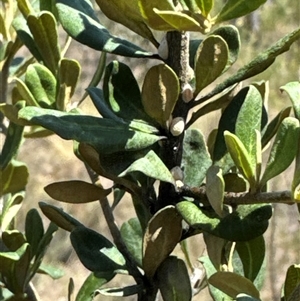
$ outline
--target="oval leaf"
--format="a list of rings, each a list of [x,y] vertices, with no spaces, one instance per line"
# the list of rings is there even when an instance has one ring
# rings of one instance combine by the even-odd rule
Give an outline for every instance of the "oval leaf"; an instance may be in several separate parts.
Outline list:
[[[169,256],[171,257],[166,258],[159,268],[157,272],[158,284],[160,291],[164,301],[188,301],[192,300],[192,292],[190,280],[188,272],[184,261],[173,256]]]
[[[288,94],[293,105],[295,116],[300,122],[300,82],[298,81],[295,82],[291,82],[281,87],[280,88],[281,91],[285,91]]]
[[[94,272],[109,273],[126,270],[126,261],[122,254],[118,250],[110,241],[100,234],[92,230],[85,227],[76,227],[70,234],[71,243],[83,265],[89,270]]]
[[[165,64],[159,64],[149,69],[145,77],[142,89],[142,102],[146,113],[154,119],[164,127],[166,127],[166,123],[169,119],[171,115],[178,98],[179,94],[179,81],[174,71],[170,67]]]
[[[201,90],[207,86],[220,76],[227,64],[228,60],[228,47],[226,42],[221,36],[213,35],[206,38],[200,45],[197,51],[195,59],[195,69],[196,87],[194,93],[195,96],[197,96]]]
[[[153,277],[157,269],[160,265],[168,256],[173,250],[179,241],[181,236],[182,231],[182,227],[181,225],[182,219],[176,210],[174,206],[167,206],[162,209],[155,214],[151,219],[148,224],[144,237],[143,244],[143,268],[147,277]]]
[[[279,128],[269,156],[265,171],[260,182],[260,186],[263,187],[267,182],[267,181],[276,176],[286,169],[290,165],[294,159],[296,155],[299,142],[299,121],[292,117],[288,117],[284,119]]]
[[[295,298],[290,298],[292,297],[294,292],[300,285],[300,265],[298,264],[299,265],[294,264],[288,268],[284,285],[284,296],[286,300],[290,300],[293,301],[297,299]],[[299,287],[298,290],[299,292]]]
[[[96,185],[81,181],[73,180],[75,181],[70,181],[58,182],[47,185],[44,189],[48,195],[57,200],[62,202],[78,204],[79,203],[86,203],[95,201],[100,200],[106,197],[111,191],[111,189],[104,189]]]
[[[218,272],[214,274],[208,279],[209,283],[227,294],[232,298],[236,298],[238,294],[243,293],[245,293],[249,295],[259,299],[259,292],[251,281],[244,277],[240,275],[230,272]]]

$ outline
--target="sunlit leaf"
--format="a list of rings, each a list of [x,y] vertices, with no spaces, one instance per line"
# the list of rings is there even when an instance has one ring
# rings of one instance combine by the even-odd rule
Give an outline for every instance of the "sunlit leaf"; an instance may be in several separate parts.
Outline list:
[[[138,5],[138,1],[134,0],[112,0],[108,1],[104,0],[96,0],[96,1],[100,8],[103,13],[109,18],[114,21],[122,24],[133,31],[152,42],[156,46],[158,46],[158,43],[146,23],[141,13]]]
[[[127,270],[125,258],[123,256],[113,244],[106,238],[100,234],[92,230],[85,227],[77,227],[72,230],[70,237],[72,245],[76,252],[80,260],[85,267],[90,270],[94,272],[115,272],[119,270]]]
[[[60,59],[60,49],[58,43],[58,35],[56,21],[53,15],[50,12],[44,11],[37,16],[35,15],[29,15],[27,19],[27,23],[30,30],[32,34],[37,48],[42,57],[45,64],[52,72],[54,75],[56,72],[58,67],[58,63]]]
[[[266,2],[268,0],[255,0],[251,1],[245,0],[227,0],[226,4],[223,7],[221,11],[218,15],[216,19],[216,23],[220,23],[229,20],[237,18],[248,14],[255,10],[260,6]]]
[[[208,280],[210,284],[216,287],[224,292],[233,298],[236,298],[238,294],[243,293],[245,293],[259,299],[259,292],[254,285],[250,280],[240,275],[230,272],[218,272],[214,274],[208,279]]]
[[[195,59],[195,67],[196,87],[194,93],[195,96],[199,94],[200,91],[211,83],[220,76],[227,64],[228,58],[228,47],[226,41],[221,37],[216,35],[212,35],[205,38],[200,45],[197,51]]]
[[[222,170],[217,166],[211,166],[208,170],[206,176],[206,193],[210,204],[217,214],[221,217],[223,216],[223,205],[224,191],[225,185],[224,180],[222,174]]]
[[[207,17],[213,6],[214,1],[212,0],[195,0],[195,1],[199,8],[202,14],[206,17]]]
[[[184,171],[184,183],[192,187],[199,187],[202,183],[205,177],[207,169],[211,166],[212,162],[206,145],[204,136],[199,130],[195,129],[190,129],[186,131],[183,143],[183,151],[182,164]]]
[[[41,264],[38,269],[37,273],[47,275],[53,279],[54,280],[59,279],[64,276],[64,271],[61,269],[57,267],[52,266],[47,264]]]
[[[60,21],[67,33],[79,42],[97,50],[131,57],[151,57],[153,54],[144,50],[137,46],[127,41],[111,35],[105,27],[99,23],[91,4],[89,0],[57,0],[57,7]]]
[[[185,265],[184,261],[174,256],[170,256],[163,261],[157,272],[158,281],[158,285],[162,296],[164,301],[188,301],[192,300],[192,293],[190,280],[186,265]]]
[[[295,117],[300,121],[300,82],[298,81],[294,81],[296,82],[290,82],[285,85],[280,87],[281,92],[282,91],[284,91],[288,94],[291,101],[293,105]]]
[[[142,102],[146,113],[154,119],[164,127],[166,126],[166,122],[168,121],[170,117],[179,95],[179,81],[174,71],[170,67],[165,64],[160,64],[150,68],[147,73],[145,77],[142,89]]]
[[[294,159],[296,155],[299,142],[299,121],[292,117],[286,117],[282,122],[279,128],[272,147],[264,173],[260,182],[260,186],[263,187],[267,182],[267,181],[276,176],[286,169],[290,165]]]
[[[148,224],[144,237],[143,244],[143,268],[147,277],[153,277],[157,269],[160,265],[168,256],[173,250],[179,241],[181,236],[182,231],[182,227],[181,225],[182,219],[176,210],[174,206],[167,206],[162,209],[155,214],[151,219]]]
[[[96,201],[106,197],[111,191],[111,189],[104,189],[100,187],[93,184],[82,181],[76,180],[67,181],[51,183],[44,188],[48,195],[49,195],[53,198],[62,202],[78,204],[79,203],[86,203]]]

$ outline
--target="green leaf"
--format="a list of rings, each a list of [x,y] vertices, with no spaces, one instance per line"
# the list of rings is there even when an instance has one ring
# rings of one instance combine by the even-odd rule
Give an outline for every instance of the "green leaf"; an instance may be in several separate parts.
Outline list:
[[[152,57],[153,54],[144,50],[137,46],[125,40],[116,37],[110,34],[105,27],[100,24],[89,0],[57,0],[57,6],[60,22],[67,33],[77,41],[94,49],[124,56],[135,57]]]
[[[235,135],[227,131],[224,132],[225,142],[228,150],[235,164],[244,177],[248,180],[249,183],[251,188],[255,189],[256,186],[255,171],[253,164],[251,164],[251,159],[250,155],[244,145],[239,138]]]
[[[293,105],[295,117],[300,121],[300,82],[298,81],[294,81],[296,82],[290,82],[285,85],[280,87],[281,92],[282,91],[284,91],[288,94],[291,101]]]
[[[293,196],[296,201],[300,202],[300,139],[299,139],[297,152],[296,159],[295,169],[292,184],[292,190]]]
[[[116,297],[125,297],[134,295],[139,293],[142,289],[141,285],[132,285],[130,286],[121,287],[105,288],[96,290],[94,295],[96,296],[96,295],[100,294],[105,296]]]
[[[108,106],[117,116],[126,120],[150,120],[149,116],[145,113],[144,108],[142,102],[140,90],[137,82],[129,67],[123,63],[116,61],[112,61],[106,68],[103,85],[103,92],[104,98]]]
[[[276,176],[286,169],[290,165],[294,159],[296,155],[299,142],[299,121],[292,117],[288,117],[284,119],[279,128],[269,156],[265,171],[260,182],[260,187],[263,187],[267,182],[267,181]]]
[[[85,267],[91,271],[104,273],[109,272],[127,271],[126,265],[126,261],[122,254],[118,250],[109,240],[100,234],[88,228],[79,226],[73,229],[70,235],[71,243],[77,254],[80,260]]]
[[[39,243],[41,240],[44,234],[44,229],[42,219],[36,209],[32,209],[27,212],[25,223],[25,233],[27,242],[29,243],[31,247],[32,257],[36,255],[38,248]]]
[[[181,236],[182,231],[182,227],[181,225],[182,219],[176,210],[174,206],[167,206],[160,210],[153,216],[149,222],[144,236],[143,245],[143,268],[147,277],[153,277],[157,269],[160,265],[168,256],[173,250],[179,241]]]
[[[227,64],[229,55],[228,48],[226,41],[221,37],[216,35],[212,35],[203,40],[198,49],[196,54],[195,61],[196,61],[195,66],[196,87],[193,95],[197,96],[201,90],[211,83],[220,76]]]
[[[258,299],[243,293],[239,294],[238,294],[236,298],[236,301],[260,301],[260,299]]]
[[[240,275],[230,272],[218,272],[214,274],[208,279],[209,283],[227,294],[232,298],[236,298],[238,294],[243,293],[249,294],[249,295],[259,299],[259,292],[251,281],[244,277]]]
[[[267,144],[277,132],[280,125],[285,118],[289,116],[291,111],[291,107],[287,107],[287,108],[281,110],[267,126],[267,127],[263,134],[262,139],[262,147],[265,147]]]
[[[166,128],[166,123],[169,119],[179,96],[179,81],[175,73],[168,65],[164,64],[160,64],[150,68],[147,73],[145,77],[142,89],[142,103],[147,114],[157,121],[161,125]]]
[[[246,15],[257,9],[260,6],[266,2],[268,0],[254,0],[250,1],[244,0],[227,0],[226,4],[223,7],[220,13],[218,14],[215,23],[219,23],[233,19]]]
[[[115,276],[115,272],[109,272],[105,273],[91,273],[86,279],[83,284],[80,288],[75,300],[76,301],[93,301],[94,297],[94,292],[102,286],[110,281]]]
[[[166,23],[164,27],[164,31],[170,31],[174,30],[181,31],[197,31],[204,32],[206,28],[200,23],[197,19],[193,17],[193,13],[192,13],[188,11],[179,12],[181,11],[159,10],[153,7],[153,10],[160,18],[166,22]]]
[[[135,161],[125,170],[120,174],[119,173],[119,177],[122,177],[133,172],[137,171],[141,172],[147,176],[158,180],[170,183],[175,185],[174,179],[172,175],[161,159],[159,158],[153,150],[150,150],[145,156]]]
[[[201,101],[207,100],[220,92],[236,83],[237,83],[261,73],[269,67],[275,61],[276,57],[285,52],[288,51],[291,45],[300,38],[300,28],[299,28],[288,34],[279,40],[273,45],[266,50],[257,55],[254,59],[247,64],[241,68],[232,76],[228,78],[223,82],[219,84],[208,94],[200,98]]]
[[[207,17],[209,14],[213,6],[214,1],[212,0],[195,0],[195,1],[201,12],[203,16]]]
[[[27,86],[21,79],[17,78],[15,78],[15,81],[18,93],[19,93],[23,100],[25,100],[27,105],[31,106],[35,106],[39,107],[39,105],[37,101]]]
[[[50,265],[41,264],[37,272],[40,274],[44,274],[49,276],[54,280],[58,279],[64,276],[64,272],[63,270],[56,267],[54,267]]]
[[[56,73],[61,55],[60,54],[60,49],[58,43],[58,39],[57,26],[56,21],[53,15],[50,12],[44,11],[37,16],[33,15],[29,15],[27,19],[27,23],[30,30],[33,36],[36,45],[41,55],[46,66],[50,69],[53,74],[57,74]]]
[[[50,205],[43,202],[39,202],[39,204],[40,208],[45,216],[59,227],[65,230],[70,232],[79,226],[83,226],[81,223],[61,209],[56,207],[57,206]]]
[[[57,200],[63,202],[77,204],[82,203],[86,203],[100,200],[106,197],[111,191],[111,189],[104,189],[98,186],[82,181],[77,180],[68,181],[58,182],[52,183],[46,186],[44,189],[48,195]]]
[[[2,234],[1,239],[2,237],[2,242],[4,243],[5,247],[7,247],[9,251],[15,252],[16,251],[25,243],[26,243],[26,240],[23,234],[17,230],[5,230],[7,231],[3,231]]]
[[[299,287],[300,283],[300,265],[298,264],[299,265],[294,264],[289,267],[286,274],[286,277],[284,285],[284,294],[285,300],[289,300],[291,301],[298,300],[295,298],[290,298],[293,296],[293,292]]]
[[[219,216],[222,217],[223,215],[223,207],[224,191],[225,185],[224,180],[222,174],[222,169],[219,168],[221,167],[216,166],[212,166],[208,169],[206,177],[206,192],[208,200],[212,207]]]
[[[262,267],[264,261],[265,253],[265,242],[263,236],[260,236],[255,239],[243,242],[236,242],[236,249],[242,262],[244,271],[244,276],[253,282],[256,278]]]
[[[245,147],[249,156],[251,169],[255,170],[257,162],[257,158],[256,157],[258,148],[257,141],[256,130],[260,132],[261,128],[262,110],[262,104],[263,104],[261,95],[257,89],[254,86],[250,85],[247,92],[246,96],[237,117],[235,128],[235,134],[241,141]]]
[[[4,204],[2,211],[0,215],[0,222],[1,230],[4,231],[9,228],[11,222],[21,208],[25,193],[26,192],[22,191],[12,195],[11,194],[7,194],[4,198],[5,201]]]
[[[182,164],[184,172],[184,183],[192,187],[199,187],[202,183],[206,175],[207,170],[211,165],[212,161],[208,152],[208,151],[203,134],[197,129],[188,129],[185,134],[183,145],[183,151]]]
[[[112,0],[108,1],[104,0],[96,0],[96,1],[100,8],[103,13],[110,19],[114,21],[122,24],[136,33],[147,39],[153,43],[157,47],[159,45],[148,26],[144,20],[143,16],[142,16],[138,5],[138,1],[134,0]]]
[[[63,58],[60,62],[58,68],[58,85],[57,83],[58,89],[56,99],[56,108],[59,110],[66,111],[66,106],[70,101],[75,91],[76,86],[80,75],[81,68],[79,63],[75,60]]]
[[[2,184],[0,187],[0,194],[1,196],[7,193],[16,193],[22,190],[24,190],[26,185],[27,185],[29,174],[27,166],[25,163],[17,161],[13,159],[6,167],[4,170],[0,170],[0,176]]]
[[[28,121],[18,119],[18,113],[20,109],[26,106],[26,101],[22,100],[24,101],[18,101],[14,104],[8,104],[4,103],[0,104],[0,113],[1,111],[4,115],[6,117],[14,124],[22,126],[29,125],[31,125],[30,122],[26,122]],[[16,146],[15,142],[11,142],[5,147],[9,147],[9,149],[12,145],[14,147]],[[1,162],[4,162],[4,166],[7,159],[1,159]],[[13,136],[9,138],[15,138],[15,135],[11,135]],[[10,135],[10,133],[7,134]]]
[[[1,171],[5,169],[8,165],[11,160],[15,157],[19,149],[22,140],[24,127],[16,124],[12,122],[10,122],[7,131],[7,133],[4,144],[1,151],[0,158],[0,167]],[[1,179],[2,185],[4,184],[4,179]]]
[[[76,113],[67,113],[53,110],[49,110],[32,107],[26,107],[19,112],[19,117],[40,125],[54,132],[64,139],[69,140],[75,140],[79,142],[84,142],[90,144],[95,147],[97,151],[104,153],[109,153],[127,150],[133,151],[145,148],[159,141],[162,137],[133,130],[128,124],[121,124],[109,119],[79,115]]]
[[[228,59],[227,64],[223,72],[227,70],[230,66],[234,64],[238,58],[239,52],[240,52],[241,44],[239,32],[237,28],[235,26],[231,25],[225,25],[218,28],[211,33],[211,35],[214,35],[219,36],[224,39],[228,47]]]
[[[41,64],[36,63],[28,66],[25,76],[25,83],[34,98],[39,105],[40,106],[46,108],[52,108],[56,98],[56,92],[57,86],[56,79],[49,69]]]
[[[222,218],[218,216],[211,210],[199,208],[191,202],[187,201],[177,203],[176,208],[183,218],[192,228],[205,231],[211,234],[225,239],[231,241],[245,241],[253,239],[263,234],[266,230],[268,226],[268,221],[272,215],[272,209],[271,205],[241,205],[233,212]]]
[[[247,189],[247,184],[244,178],[239,174],[230,172],[231,173],[228,173],[223,176],[225,184],[225,191],[228,192],[237,192],[235,193],[241,192],[245,192]]]
[[[142,267],[142,247],[143,233],[140,222],[137,218],[131,218],[131,219],[123,223],[120,230],[122,237],[127,248],[132,255],[139,267]]]
[[[144,19],[149,27],[156,30],[161,30],[165,31],[173,28],[165,22],[160,16],[155,13],[153,9],[155,8],[159,10],[171,11],[175,11],[175,7],[172,0],[171,2],[170,0],[164,1],[155,0],[153,1],[141,0],[137,0],[143,19]]]
[[[166,258],[158,269],[157,273],[158,283],[159,288],[164,301],[188,301],[192,300],[192,293],[190,280],[188,272],[184,261],[174,256],[169,256],[171,257]]]

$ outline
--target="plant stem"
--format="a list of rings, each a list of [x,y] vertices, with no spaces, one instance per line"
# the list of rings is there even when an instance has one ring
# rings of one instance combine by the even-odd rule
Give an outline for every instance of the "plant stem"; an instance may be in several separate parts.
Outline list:
[[[224,204],[231,205],[240,205],[253,204],[272,203],[276,204],[277,203],[282,203],[290,205],[295,204],[295,201],[292,200],[292,196],[290,191],[276,191],[274,192],[261,192],[252,194],[247,192],[235,193],[225,193],[224,198]],[[205,187],[195,187],[189,188],[191,187],[184,186],[179,193],[181,197],[188,196],[186,197],[191,197],[197,200],[205,206],[209,206],[210,204],[206,194]]]

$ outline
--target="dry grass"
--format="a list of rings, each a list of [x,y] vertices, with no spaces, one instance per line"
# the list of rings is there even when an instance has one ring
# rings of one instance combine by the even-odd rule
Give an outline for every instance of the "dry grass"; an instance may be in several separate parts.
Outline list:
[[[31,208],[37,208],[40,200],[63,207],[65,211],[73,215],[86,225],[110,237],[99,205],[95,203],[84,205],[71,205],[57,203],[50,199],[43,190],[43,187],[52,182],[65,180],[76,179],[88,180],[88,176],[82,163],[73,155],[71,142],[64,141],[54,136],[45,139],[31,140],[26,140],[21,149],[19,159],[27,163],[30,171],[30,177],[25,201],[19,219],[18,227],[22,230],[25,213]],[[266,300],[279,300],[281,286],[284,280],[286,268],[293,263],[300,263],[300,245],[298,215],[295,206],[276,205],[274,209],[274,215],[269,228],[265,235],[268,252],[267,254],[268,270],[264,287],[262,291],[262,298]],[[67,233],[62,230],[59,230],[47,253],[46,262],[62,267],[65,271],[65,275],[61,280],[54,281],[45,276],[36,276],[34,283],[43,301],[54,300],[63,301],[67,300],[67,287],[70,276],[74,279],[76,292],[89,273],[80,263],[71,247]],[[243,42],[243,54],[237,63],[239,67],[261,50],[270,45],[283,35],[294,29],[299,21],[299,13],[300,9],[298,0],[292,0],[283,11],[279,6],[282,1],[273,1],[269,6],[265,6],[260,13],[262,18],[261,25],[265,30],[260,33],[251,34],[241,33],[248,40]],[[278,87],[298,78],[299,68],[298,64],[300,43],[294,45],[290,53],[285,54],[278,58],[276,64],[256,79],[271,79],[270,87],[271,91],[269,108],[277,110],[287,105],[287,97],[280,95],[278,91]],[[67,56],[80,60],[84,67],[81,85],[77,92],[77,98],[81,96],[90,79],[95,67],[95,61],[98,55],[85,46],[74,43]],[[129,199],[124,199],[116,210],[116,218],[120,224],[134,215]],[[275,190],[284,189],[290,186],[292,169],[273,181],[270,188]],[[189,242],[193,260],[197,260],[204,250],[204,245],[201,237],[197,236]],[[136,66],[136,60],[122,59],[132,67],[136,76],[141,80],[148,66],[146,61],[140,60]],[[200,120],[198,124],[207,136],[211,128],[217,126],[213,115]],[[127,35],[121,26],[113,31],[120,31],[131,40],[138,40],[137,36]],[[212,300],[209,296],[200,294],[194,301]],[[114,281],[114,285],[119,285],[127,281],[124,277],[120,277]],[[93,112],[88,102],[83,108],[89,112]],[[110,22],[104,18],[102,19],[106,26],[111,27]],[[136,300],[132,296],[123,300]],[[282,24],[276,24],[277,19]],[[289,1],[283,1],[286,5]],[[45,224],[49,223],[45,218]],[[109,60],[114,57],[110,55]]]

